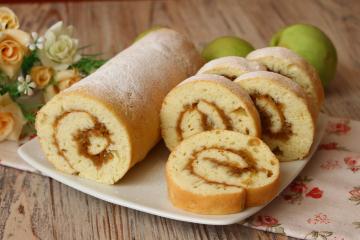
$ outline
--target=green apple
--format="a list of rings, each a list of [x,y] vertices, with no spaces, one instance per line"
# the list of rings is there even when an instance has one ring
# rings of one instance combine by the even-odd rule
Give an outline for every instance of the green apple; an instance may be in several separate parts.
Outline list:
[[[151,32],[164,28],[163,26],[157,26],[159,25],[155,26],[154,26],[142,32],[138,35],[137,36],[134,40],[134,42],[138,41],[139,40]]]
[[[249,53],[254,50],[254,47],[248,42],[240,38],[233,36],[224,36],[215,39],[206,45],[202,52],[202,57],[207,61],[226,56],[237,56],[244,57]]]
[[[321,79],[324,86],[328,85],[335,75],[337,63],[337,54],[335,46],[325,33],[318,28],[314,26],[306,24],[295,24],[286,27],[277,32],[271,39],[270,46],[279,46],[289,48],[307,60],[311,64],[312,64],[317,71]]]

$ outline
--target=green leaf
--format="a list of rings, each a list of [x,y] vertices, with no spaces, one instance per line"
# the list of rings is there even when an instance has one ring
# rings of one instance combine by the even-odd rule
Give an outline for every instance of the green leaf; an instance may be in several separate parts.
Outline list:
[[[0,73],[0,84],[3,82],[5,82],[9,80],[7,75],[5,73],[1,72]]]
[[[27,122],[23,129],[22,134],[24,136],[28,136],[34,134],[36,134],[35,125],[36,114],[39,109],[45,104],[41,103],[26,103],[26,104],[17,102],[20,107],[22,111],[24,117],[27,121]]]
[[[106,61],[107,60],[99,60],[97,59],[84,57],[81,60],[74,64],[72,66],[78,69],[81,73],[85,75],[89,75],[103,65]]]
[[[31,69],[36,63],[40,62],[40,61],[37,55],[37,50],[30,52],[30,55],[26,56],[24,59],[21,67],[23,75],[25,75],[29,73]]]
[[[18,87],[17,82],[16,80],[11,81],[7,75],[5,73],[1,72],[0,73],[0,95],[5,95],[3,94],[9,93],[13,100],[16,100],[21,95],[17,88]]]
[[[31,123],[35,123],[35,115],[31,113],[26,113],[25,112],[24,117],[27,121]]]

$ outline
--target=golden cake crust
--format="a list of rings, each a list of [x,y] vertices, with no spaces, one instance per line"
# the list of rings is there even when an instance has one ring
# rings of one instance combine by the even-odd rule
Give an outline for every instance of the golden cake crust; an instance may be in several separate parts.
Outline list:
[[[245,135],[236,132],[224,130],[213,130],[197,134],[185,140],[170,154],[169,159],[166,165],[166,177],[168,185],[168,192],[170,200],[175,206],[191,212],[206,214],[226,214],[240,212],[246,207],[258,206],[267,203],[275,197],[278,191],[280,182],[279,161],[266,145],[258,138]],[[220,159],[211,161],[218,162],[218,173],[213,172],[215,167],[203,169],[207,165],[203,165],[202,170],[188,169],[189,164],[201,164],[200,161],[208,161],[210,152],[205,153],[206,158],[200,157],[199,152],[210,151],[214,152],[214,149],[221,157],[226,152],[230,153],[225,161]],[[243,165],[244,174],[241,169],[235,170],[230,170],[236,160],[228,158],[231,154],[236,152],[243,153],[247,152],[243,159],[254,165],[257,170],[249,170],[253,165]],[[206,174],[207,178],[202,178],[199,171],[208,171]],[[223,171],[222,180],[215,180],[215,176],[219,177],[220,171]],[[229,166],[228,171],[220,168],[224,166]],[[247,176],[246,171],[256,171]],[[262,170],[268,174],[261,174]]]
[[[238,192],[234,193],[223,194],[215,195],[203,195],[195,194],[180,187],[176,184],[168,174],[168,171],[166,171],[167,182],[168,188],[168,195],[171,201],[176,207],[192,212],[201,214],[218,215],[235,213],[240,212],[245,208],[246,200],[246,191],[243,189]]]

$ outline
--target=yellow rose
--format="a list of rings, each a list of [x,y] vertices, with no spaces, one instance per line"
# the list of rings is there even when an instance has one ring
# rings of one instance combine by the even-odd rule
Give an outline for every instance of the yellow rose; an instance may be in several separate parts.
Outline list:
[[[81,78],[82,78],[77,69],[70,69],[68,70],[64,70],[57,73],[55,77],[55,82],[57,82],[57,84],[60,90],[61,91],[69,87],[75,83],[81,80]]]
[[[28,51],[27,46],[30,42],[30,38],[29,34],[20,30],[13,29],[9,29],[0,33],[0,69],[7,75],[12,78],[17,74],[21,66],[24,57]]]
[[[69,70],[64,70],[57,73],[54,78],[55,82],[55,84],[53,85],[49,85],[49,86],[45,88],[44,94],[44,98],[45,102],[47,102],[53,97],[61,91],[64,90],[82,79],[82,78],[77,69],[67,69]]]
[[[16,141],[19,139],[22,129],[26,122],[21,110],[17,104],[13,102],[9,95],[5,94],[6,95],[0,96],[0,141],[7,140],[12,140]]]
[[[47,86],[51,79],[53,75],[53,69],[43,66],[36,66],[32,68],[30,72],[31,78],[36,84],[37,88],[42,89],[46,86]]]
[[[3,31],[7,29],[18,29],[19,27],[19,22],[17,17],[14,12],[10,9],[6,7],[0,7],[0,31]]]

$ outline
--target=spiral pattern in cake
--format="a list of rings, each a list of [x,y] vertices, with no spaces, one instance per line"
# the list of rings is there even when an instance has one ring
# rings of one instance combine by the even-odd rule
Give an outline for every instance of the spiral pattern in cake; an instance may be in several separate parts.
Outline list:
[[[207,74],[202,74],[191,77],[180,84],[168,93],[164,101],[160,114],[162,135],[168,148],[172,150],[183,140],[195,134],[205,131],[216,129],[231,130],[254,136],[261,136],[261,130],[259,116],[255,107],[246,91],[236,84],[225,78],[220,76]]]
[[[315,130],[315,110],[304,90],[296,83],[288,78],[276,73],[263,71],[247,73],[241,76],[234,81],[247,91],[253,100],[260,115],[262,127],[262,138],[269,146],[279,159],[281,161],[288,161],[302,159],[308,155],[313,142]]]
[[[169,196],[173,204],[178,207],[193,212],[205,214],[227,214],[241,211],[245,207],[250,207],[260,205],[265,203],[273,198],[278,190],[279,178],[279,162],[275,156],[266,145],[258,138],[231,131],[223,130],[214,130],[200,133],[185,140],[170,154],[166,168]]]

